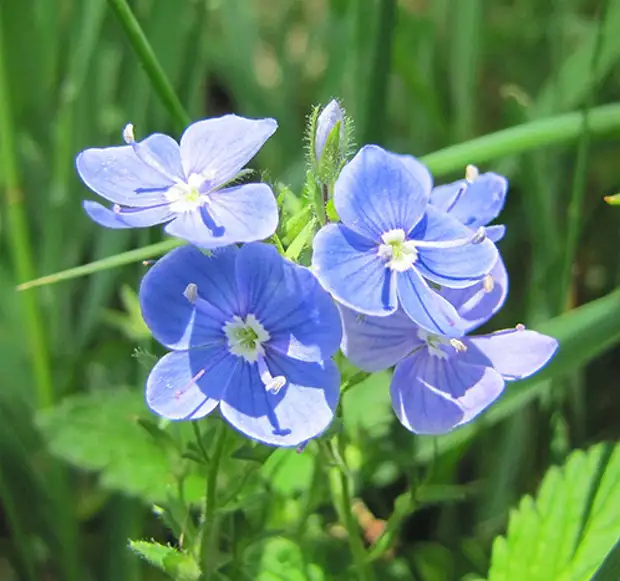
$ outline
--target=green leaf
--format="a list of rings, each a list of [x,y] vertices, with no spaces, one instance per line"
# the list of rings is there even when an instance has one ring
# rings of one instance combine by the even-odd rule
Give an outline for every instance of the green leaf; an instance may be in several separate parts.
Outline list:
[[[151,435],[140,422],[150,417],[141,392],[118,389],[93,392],[67,398],[56,408],[41,412],[37,418],[37,423],[44,436],[52,453],[72,464],[85,470],[91,470],[101,472],[101,484],[110,489],[122,491],[145,499],[150,502],[166,502],[169,493],[177,494],[178,480],[189,464]],[[202,496],[203,480],[197,473],[191,473],[184,478],[185,499],[189,502],[198,501]],[[174,429],[183,429],[181,425],[173,425]]]
[[[309,561],[309,556],[303,554],[301,548],[293,541],[283,538],[269,538],[265,542],[255,544],[249,552],[249,560],[256,562],[257,574],[251,576],[257,581],[325,581],[325,574],[319,566]]]
[[[310,245],[315,232],[316,222],[314,218],[308,220],[304,227],[287,248],[285,253],[285,257],[296,262],[304,249]]]
[[[167,573],[172,577],[180,581],[195,581],[200,577],[201,572],[197,564],[191,556],[181,552],[172,547],[163,545],[152,541],[136,541],[130,540],[129,544],[129,548],[149,563]]]
[[[526,496],[511,514],[506,536],[497,538],[494,542],[488,581],[588,581],[620,534],[620,445],[599,444],[586,451],[574,452],[563,467],[552,467],[545,476],[536,499]]]

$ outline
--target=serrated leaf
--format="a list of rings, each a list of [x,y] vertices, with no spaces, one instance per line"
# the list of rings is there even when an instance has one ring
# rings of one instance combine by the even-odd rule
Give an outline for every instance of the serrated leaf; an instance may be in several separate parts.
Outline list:
[[[136,541],[130,540],[129,545],[130,549],[152,565],[167,573],[173,578],[180,581],[195,581],[200,577],[201,572],[197,564],[191,556],[181,552],[174,548],[151,541]]]
[[[588,581],[620,534],[620,445],[600,444],[587,450],[574,452],[563,467],[552,467],[546,475],[535,500],[528,496],[523,498],[518,508],[512,512],[506,536],[497,538],[494,543],[488,581],[511,581],[525,579],[529,581]]]
[[[141,392],[119,389],[94,392],[67,398],[58,407],[40,413],[36,421],[52,453],[72,464],[86,470],[100,471],[102,485],[108,488],[121,491],[144,498],[149,502],[165,502],[169,491],[176,491],[178,466],[180,459],[171,454],[169,448],[161,445],[138,421],[150,417]],[[197,501],[202,497],[203,479],[193,472],[184,479],[185,497],[189,502]]]

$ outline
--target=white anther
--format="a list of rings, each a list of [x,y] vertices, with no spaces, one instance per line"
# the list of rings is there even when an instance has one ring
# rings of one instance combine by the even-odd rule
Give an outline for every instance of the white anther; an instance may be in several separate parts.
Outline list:
[[[120,214],[121,210],[121,206],[118,204],[114,204],[112,208],[113,212],[117,214]]]
[[[135,142],[134,130],[134,126],[132,123],[128,123],[124,128],[122,133],[124,141],[128,144],[131,144]]]
[[[478,244],[484,241],[487,237],[485,228],[481,226],[476,232],[472,238],[471,241],[472,244]]]
[[[516,330],[519,331],[523,331],[527,328],[522,324],[520,323],[516,325]]]
[[[463,352],[467,351],[467,348],[465,344],[461,341],[453,338],[449,342],[452,347],[458,352]]]
[[[188,301],[193,304],[195,303],[198,297],[198,286],[194,283],[189,283],[183,292],[183,294]]]
[[[477,167],[474,165],[470,164],[466,166],[465,173],[465,178],[467,182],[472,183],[479,177],[479,171]]]

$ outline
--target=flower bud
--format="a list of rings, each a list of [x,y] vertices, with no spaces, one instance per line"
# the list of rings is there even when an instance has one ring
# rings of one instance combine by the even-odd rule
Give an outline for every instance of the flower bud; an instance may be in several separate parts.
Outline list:
[[[321,164],[323,153],[333,130],[335,133],[331,140],[336,140],[336,154],[340,145],[344,144],[345,136],[344,131],[345,119],[343,110],[334,98],[328,104],[321,112],[318,117],[316,125],[316,131],[314,141],[314,151],[317,165]],[[336,129],[337,124],[339,129]]]

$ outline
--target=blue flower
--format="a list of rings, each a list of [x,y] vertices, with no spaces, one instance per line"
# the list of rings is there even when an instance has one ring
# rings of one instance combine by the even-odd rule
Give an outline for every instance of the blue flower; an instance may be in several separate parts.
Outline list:
[[[160,343],[172,350],[155,365],[148,378],[146,388],[147,403],[158,415],[174,420],[202,418],[219,406],[222,416],[235,428],[249,437],[271,445],[295,446],[320,434],[330,423],[339,398],[340,376],[331,357],[338,349],[341,338],[341,325],[337,308],[309,270],[285,260],[271,246],[255,243],[241,247],[231,246],[214,251],[210,257],[191,245],[175,249],[155,264],[143,279],[140,290],[140,302],[144,320]]]
[[[522,325],[490,334],[456,339],[433,334],[417,326],[400,310],[390,317],[364,317],[344,307],[340,307],[344,329],[342,347],[344,353],[358,368],[374,372],[396,365],[390,388],[393,408],[399,420],[410,431],[422,434],[442,434],[472,420],[499,397],[507,382],[523,379],[535,373],[550,361],[558,347],[557,341],[551,337],[526,329]],[[504,293],[479,293],[472,296],[470,289],[449,291],[451,299],[460,316],[470,320],[469,331],[487,321],[503,302]],[[493,272],[495,288],[506,286],[505,269],[497,270],[499,262]]]
[[[467,226],[475,229],[482,226],[486,226],[498,216],[504,206],[508,185],[507,179],[503,176],[492,172],[480,174],[475,166],[469,165],[466,169],[466,178],[448,184],[435,187],[430,195],[430,203],[436,207],[448,213]],[[502,224],[486,227],[486,236],[494,242],[498,242],[504,235],[506,229]],[[405,163],[411,164],[414,159],[410,156],[406,156]]]
[[[238,242],[247,242],[265,239],[274,233],[278,222],[277,204],[270,186],[261,183],[227,186],[274,132],[278,126],[274,119],[248,119],[232,115],[203,120],[190,125],[181,137],[180,144],[170,137],[162,134],[154,134],[139,142],[134,139],[132,126],[128,124],[123,133],[127,145],[82,151],[76,158],[77,171],[86,185],[93,191],[114,204],[111,210],[93,201],[84,201],[84,209],[94,221],[108,228],[144,227],[167,222],[166,232],[206,248],[215,248]]]
[[[498,253],[493,243],[484,238],[484,231],[475,232],[428,202],[432,187],[432,179],[427,169],[419,162],[406,166],[400,157],[375,146],[363,147],[343,169],[335,185],[334,204],[343,224],[330,224],[321,229],[313,240],[313,270],[320,282],[340,303],[361,313],[374,316],[387,316],[395,312],[399,305],[414,322],[430,332],[455,337],[463,335],[464,325],[453,306],[428,285],[427,280],[442,287],[464,288],[482,280],[496,262]]]

